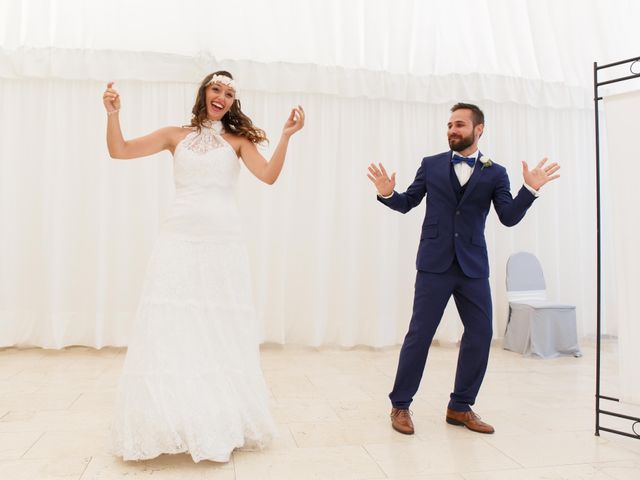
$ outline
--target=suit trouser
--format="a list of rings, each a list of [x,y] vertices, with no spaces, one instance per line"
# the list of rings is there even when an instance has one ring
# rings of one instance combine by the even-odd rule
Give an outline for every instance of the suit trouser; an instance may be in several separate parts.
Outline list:
[[[408,408],[417,392],[424,370],[430,345],[449,299],[453,295],[464,329],[460,345],[454,388],[451,394],[448,408],[459,411],[468,411],[474,403],[482,382],[487,366],[492,336],[492,308],[489,282],[487,278],[477,279],[467,277],[462,271],[456,260],[445,273],[417,272],[413,310],[410,325],[402,346],[393,390],[389,395],[393,406],[397,408]]]

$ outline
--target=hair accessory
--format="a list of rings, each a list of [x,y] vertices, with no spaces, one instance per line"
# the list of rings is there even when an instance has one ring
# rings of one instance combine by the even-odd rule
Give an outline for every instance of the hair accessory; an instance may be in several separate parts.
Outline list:
[[[209,82],[206,85],[208,86],[214,83],[220,83],[225,85],[236,90],[236,86],[234,80],[224,75],[213,75]]]

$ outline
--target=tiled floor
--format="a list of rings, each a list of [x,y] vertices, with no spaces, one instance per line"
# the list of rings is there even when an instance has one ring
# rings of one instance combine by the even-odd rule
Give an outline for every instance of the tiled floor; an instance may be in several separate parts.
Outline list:
[[[529,359],[494,347],[487,375],[475,410],[496,427],[496,435],[483,435],[445,424],[443,416],[454,374],[457,349],[433,346],[420,392],[413,405],[416,436],[402,436],[389,427],[387,395],[395,372],[398,349],[372,350],[363,348],[350,350],[265,347],[262,351],[263,368],[272,396],[272,409],[280,428],[280,438],[264,452],[236,452],[229,464],[217,464],[206,461],[194,464],[188,455],[164,456],[148,462],[124,462],[107,454],[107,440],[112,405],[124,354],[122,349],[69,348],[61,351],[34,349],[0,349],[0,480],[92,479],[268,479],[521,480],[544,479],[640,480],[640,441],[607,433],[594,437],[594,347],[586,344],[584,357],[547,360]],[[616,345],[607,343],[603,367],[606,394],[616,395]],[[631,406],[608,406],[638,416]],[[607,425],[628,429],[628,424],[605,420]]]

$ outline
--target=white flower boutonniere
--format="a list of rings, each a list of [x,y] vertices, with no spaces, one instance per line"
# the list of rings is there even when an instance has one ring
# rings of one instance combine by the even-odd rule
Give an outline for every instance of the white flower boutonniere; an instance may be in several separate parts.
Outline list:
[[[492,166],[492,161],[490,157],[482,155],[479,160],[480,161],[482,165],[481,170],[483,170]]]

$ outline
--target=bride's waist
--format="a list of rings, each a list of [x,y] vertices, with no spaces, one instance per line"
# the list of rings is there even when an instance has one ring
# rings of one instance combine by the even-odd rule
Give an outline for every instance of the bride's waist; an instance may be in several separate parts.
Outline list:
[[[175,194],[175,200],[185,200],[201,198],[206,199],[235,200],[235,188],[231,187],[223,187],[219,186],[213,187],[203,187],[191,185],[189,186],[176,187]]]
[[[189,195],[176,197],[161,225],[161,232],[190,237],[237,237],[241,235],[241,225],[239,212],[234,198],[227,196],[218,197],[214,195]]]

